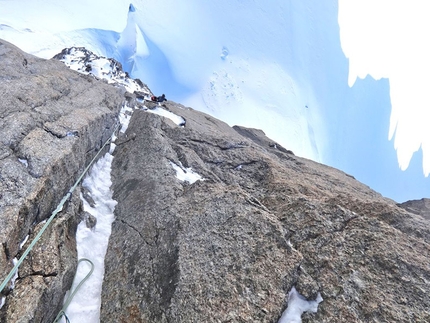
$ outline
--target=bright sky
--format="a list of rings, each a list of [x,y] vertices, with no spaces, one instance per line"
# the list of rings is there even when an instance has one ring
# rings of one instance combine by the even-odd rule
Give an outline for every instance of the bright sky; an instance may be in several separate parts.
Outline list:
[[[390,87],[390,94],[392,107],[388,140],[394,139],[394,146],[397,151],[399,165],[402,170],[407,169],[413,154],[421,147],[423,151],[423,171],[426,177],[430,172],[430,99],[428,92],[430,85],[430,7],[428,1],[422,0],[339,0],[339,21],[342,50],[349,59],[349,73],[348,82],[349,86],[353,86],[357,78],[363,78],[369,74],[375,79],[388,78]]]

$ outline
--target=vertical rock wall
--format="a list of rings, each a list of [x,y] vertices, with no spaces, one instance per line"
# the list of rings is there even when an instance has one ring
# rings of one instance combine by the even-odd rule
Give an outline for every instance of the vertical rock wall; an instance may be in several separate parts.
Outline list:
[[[134,112],[128,129],[116,148],[112,171],[114,196],[118,203],[105,263],[106,272],[102,295],[101,322],[276,322],[286,306],[286,295],[293,285],[305,297],[313,300],[319,291],[323,298],[317,314],[303,314],[303,322],[428,322],[430,318],[430,269],[428,265],[430,230],[426,219],[397,207],[393,201],[385,198],[341,171],[295,156],[266,137],[262,131],[240,127],[231,128],[221,121],[168,101],[163,107],[187,120],[184,128],[176,125],[168,119],[141,111]],[[205,179],[191,184],[178,179],[172,162],[189,174],[190,168]]]
[[[0,40],[0,241],[0,280],[4,279],[12,267],[14,258],[18,258],[52,212],[85,167],[112,133],[124,98],[123,91],[88,76],[83,76],[67,68],[60,61],[44,60],[26,54],[7,42]],[[21,267],[13,291],[9,286],[0,294],[0,298],[5,297],[5,304],[0,310],[0,322],[52,322],[61,306],[64,293],[71,285],[76,265],[76,251],[75,232],[80,209],[79,188],[68,204],[57,217]],[[20,243],[30,235],[28,242],[20,250]]]

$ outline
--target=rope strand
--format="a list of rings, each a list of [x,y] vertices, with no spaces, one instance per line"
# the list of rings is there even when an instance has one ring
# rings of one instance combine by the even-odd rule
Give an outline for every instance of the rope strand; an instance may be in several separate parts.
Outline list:
[[[81,258],[78,262],[78,263],[77,267],[82,261],[84,261],[88,262],[91,266],[91,268],[87,275],[85,276],[73,291],[68,297],[65,302],[62,309],[60,311],[54,321],[54,323],[56,323],[60,320],[62,316],[64,316],[66,320],[66,322],[70,322],[65,312],[66,312],[67,308],[75,295],[84,283],[90,277],[94,270],[94,265],[92,261],[86,258]]]
[[[58,213],[62,211],[64,205],[71,196],[73,192],[79,184],[82,179],[88,171],[101,152],[102,152],[106,145],[111,142],[112,138],[118,129],[120,125],[119,123],[115,128],[112,135],[109,138],[100,149],[79,177],[74,184],[62,199],[42,228],[27,248],[23,254],[9,273],[3,281],[0,286],[0,294],[3,290],[7,284],[17,271],[19,267],[24,260],[37,242]]]

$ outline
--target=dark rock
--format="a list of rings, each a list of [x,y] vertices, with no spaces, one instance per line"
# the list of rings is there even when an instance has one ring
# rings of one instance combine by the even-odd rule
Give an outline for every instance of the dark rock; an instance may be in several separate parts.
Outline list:
[[[158,102],[150,101],[145,101],[145,105],[147,108],[152,110],[153,109],[154,109],[159,106]]]
[[[424,198],[420,200],[413,200],[398,204],[398,206],[410,212],[415,214],[420,215],[429,220],[430,220],[430,199],[426,198]]]
[[[4,41],[0,40],[0,176],[0,244],[0,281],[4,279],[12,267],[12,259],[20,254],[19,246],[29,232],[40,230],[41,222],[49,216],[86,166],[113,132],[119,110],[123,101],[123,90],[110,86],[91,77],[81,75],[69,69],[60,62],[40,59],[24,53],[14,46]],[[19,278],[13,291],[7,296],[5,304],[0,311],[0,322],[18,322],[17,317],[32,318],[32,322],[52,322],[61,303],[64,293],[71,285],[76,259],[75,230],[79,207],[79,188],[65,210],[56,219],[19,270]]]
[[[96,226],[97,222],[97,218],[88,212],[81,210],[79,217],[80,220],[85,222],[87,228],[91,229],[92,231]]]
[[[284,153],[285,153],[293,155],[295,154],[291,151],[286,149],[272,140],[266,137],[265,133],[262,130],[258,129],[248,128],[235,125],[237,126],[233,126],[233,129],[237,131],[241,135],[250,139],[259,145],[266,148],[266,149],[270,147],[271,148],[276,149]]]
[[[82,193],[82,197],[87,201],[90,206],[94,208],[95,206],[95,202],[92,197],[91,194],[88,189],[84,186],[83,185],[81,189]]]
[[[75,235],[78,219],[76,215],[81,203],[79,194],[75,194],[65,210],[52,222],[21,266],[19,270],[19,276],[15,283],[15,287],[8,297],[5,309],[4,322],[51,322],[62,308],[63,298],[67,290],[69,290],[75,274],[77,260]],[[25,250],[43,226],[43,222],[36,225],[22,249]]]
[[[319,291],[324,299],[316,314],[303,314],[303,322],[428,322],[430,318],[429,280],[430,232],[427,220],[419,215],[409,213],[341,171],[295,156],[288,151],[269,147],[270,140],[259,130],[240,127],[232,128],[220,121],[207,115],[168,101],[164,107],[187,120],[186,128],[179,127],[169,120],[143,111],[134,112],[125,136],[132,133],[137,137],[117,147],[112,170],[114,198],[118,203],[105,263],[106,269],[102,295],[101,321],[106,322],[227,322],[276,322],[285,308],[286,295],[293,285],[305,298],[314,299]],[[191,184],[177,180],[171,162],[186,168],[191,168],[205,179]]]

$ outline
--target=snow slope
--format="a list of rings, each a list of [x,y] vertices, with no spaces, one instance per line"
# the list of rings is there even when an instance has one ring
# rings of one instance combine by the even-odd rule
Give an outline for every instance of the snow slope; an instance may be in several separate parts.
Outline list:
[[[377,26],[366,16],[371,10],[358,14],[352,29],[344,29],[344,1],[340,1],[340,12],[337,0],[318,1],[306,0],[302,1],[282,0],[244,2],[240,0],[224,0],[204,2],[198,0],[122,1],[85,1],[0,0],[0,37],[10,41],[27,51],[43,57],[51,57],[65,47],[84,46],[100,55],[117,58],[132,77],[143,79],[157,96],[164,92],[168,98],[208,113],[229,123],[263,129],[267,135],[300,156],[307,157],[344,170],[383,194],[399,201],[427,196],[430,189],[430,180],[423,177],[420,158],[424,158],[424,165],[428,164],[428,129],[425,125],[428,117],[423,109],[424,95],[418,96],[425,83],[413,82],[414,76],[410,73],[403,83],[397,78],[376,80],[371,77],[357,80],[351,88],[355,73],[364,78],[359,65],[360,59],[349,46],[345,39],[357,40],[353,31],[364,29],[363,20],[376,30]],[[362,48],[368,48],[367,53],[374,53],[371,43],[359,43]],[[405,45],[400,42],[396,46],[413,46],[417,37],[412,37]],[[387,136],[391,138],[394,133],[397,154]],[[422,147],[409,163],[411,152]],[[374,21],[380,21],[387,15],[377,14]],[[399,93],[406,93],[405,99],[397,100]],[[383,51],[382,60],[390,55]],[[410,53],[414,53],[415,47],[410,47]],[[397,160],[405,172],[400,171]],[[414,57],[419,62],[421,54]],[[407,11],[411,17],[416,13]],[[415,96],[419,102],[410,99]]]
[[[84,46],[98,54],[116,58],[133,77],[144,79],[155,93],[165,92],[171,98],[205,111],[230,123],[263,128],[269,136],[290,148],[298,154],[320,161],[324,143],[323,125],[317,103],[310,88],[291,74],[288,64],[291,59],[283,53],[292,51],[292,24],[281,15],[291,16],[289,6],[282,5],[284,1],[274,1],[269,4],[257,3],[245,5],[239,1],[221,1],[204,4],[196,0],[189,0],[185,2],[167,1],[158,2],[146,1],[136,1],[131,4],[113,0],[107,5],[77,1],[73,3],[34,0],[13,2],[2,0],[0,4],[2,8],[0,37],[13,42],[23,49],[43,57],[50,57],[65,47]],[[279,20],[266,19],[270,15],[283,18],[279,27]],[[265,113],[264,124],[260,116]],[[280,44],[279,37],[286,40]],[[113,10],[106,13],[108,6]],[[312,106],[310,111],[304,106]]]

